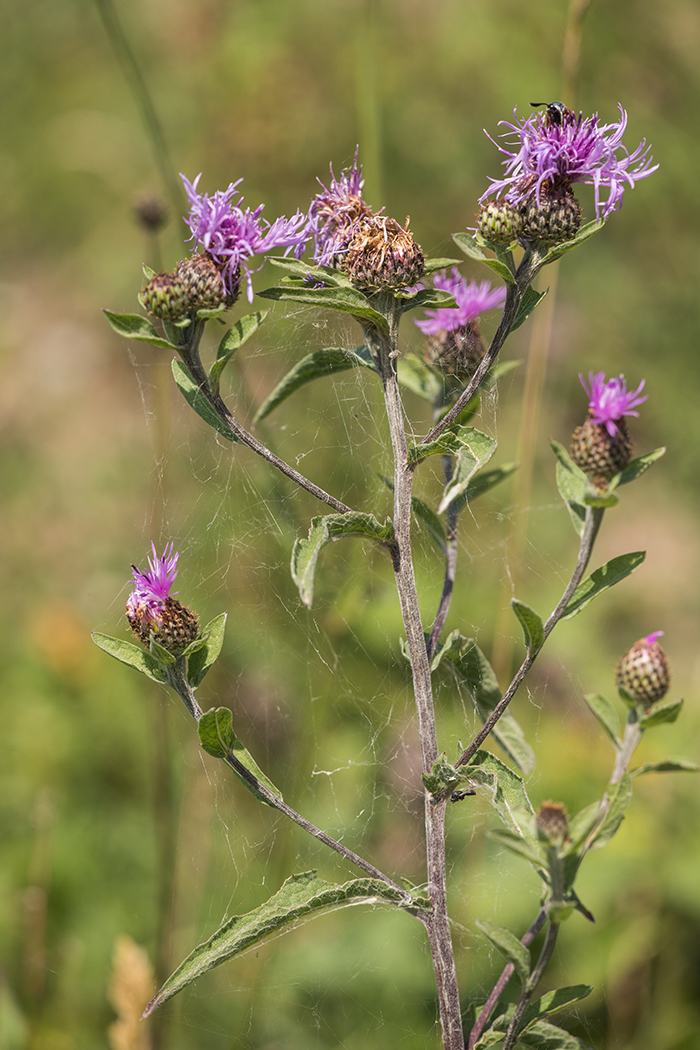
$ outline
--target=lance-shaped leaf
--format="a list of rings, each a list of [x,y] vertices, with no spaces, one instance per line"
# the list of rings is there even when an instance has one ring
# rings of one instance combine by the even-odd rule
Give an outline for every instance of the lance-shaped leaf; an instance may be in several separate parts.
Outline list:
[[[149,1004],[143,1016],[149,1016],[153,1011],[203,974],[275,935],[328,911],[359,904],[374,904],[380,902],[400,906],[405,902],[401,894],[379,880],[369,878],[355,879],[339,886],[319,878],[315,870],[292,876],[286,880],[278,892],[263,904],[248,913],[230,918],[205,942],[197,947],[172,974]]]
[[[546,868],[546,861],[544,855],[538,849],[536,845],[530,842],[517,833],[507,829],[496,829],[488,832],[488,837],[515,854],[525,859],[536,869],[539,874],[543,874]]]
[[[208,671],[220,654],[223,643],[227,614],[222,613],[211,621],[204,629],[202,633],[206,637],[206,641],[188,656],[187,679],[190,685],[195,688],[201,683]]]
[[[527,605],[517,599],[513,598],[511,604],[513,610],[520,623],[523,630],[525,645],[530,653],[537,653],[544,642],[544,632],[543,623],[539,615]]]
[[[655,462],[664,455],[666,451],[666,447],[660,447],[656,449],[632,460],[629,463],[621,473],[618,484],[621,485],[627,484],[635,480],[640,476]]]
[[[600,694],[593,694],[584,696],[585,701],[592,712],[606,731],[616,748],[620,749],[621,743],[619,732],[619,717],[617,711],[611,701]]]
[[[606,220],[594,220],[581,227],[575,237],[564,243],[556,246],[549,251],[543,261],[543,265],[549,264],[555,261],[565,254],[586,241],[594,234],[603,228]]]
[[[290,301],[325,309],[331,309],[350,314],[371,324],[384,331],[388,331],[388,325],[385,317],[371,306],[366,296],[356,289],[341,287],[316,289],[293,286],[273,287],[257,293],[261,297],[279,301]]]
[[[485,655],[472,639],[465,639],[457,632],[459,643],[453,640],[451,650],[445,654],[453,660],[457,676],[467,688],[477,713],[482,722],[486,721],[502,698],[502,694],[494,672]],[[523,731],[510,711],[506,710],[490,733],[515,765],[525,774],[531,772],[535,764],[534,752],[525,739]]]
[[[295,277],[304,281],[307,287],[314,283],[321,283],[335,287],[353,288],[352,283],[343,271],[320,265],[312,265],[302,260],[298,260],[292,256],[286,257],[277,257],[267,256],[267,261],[278,267],[286,270]]]
[[[577,615],[593,599],[631,574],[645,560],[646,552],[638,551],[622,555],[612,559],[596,570],[577,587],[565,609],[562,618],[567,619]]]
[[[423,272],[423,278],[441,270],[446,270],[450,267],[458,265],[463,260],[447,258],[431,258],[425,260]]]
[[[457,308],[457,303],[453,295],[446,290],[434,288],[425,288],[409,294],[401,294],[397,296],[401,304],[401,312],[404,313],[416,308]]]
[[[454,501],[455,512],[459,514],[477,498],[505,480],[518,468],[519,463],[507,463],[500,467],[485,471],[481,471],[472,478],[463,494]]]
[[[515,277],[507,265],[503,262],[497,259],[493,259],[487,256],[482,248],[475,238],[463,232],[459,232],[452,235],[453,240],[464,253],[469,257],[485,264],[508,283],[515,284]]]
[[[511,330],[514,331],[521,326],[548,293],[548,288],[541,293],[536,291],[529,285],[523,295],[514,321]]]
[[[255,422],[259,422],[265,418],[290,396],[306,384],[316,379],[357,367],[363,367],[376,371],[376,367],[367,345],[351,349],[331,347],[318,350],[302,358],[285,376],[265,400],[256,413]]]
[[[599,829],[590,841],[594,849],[599,849],[607,845],[619,828],[625,816],[626,811],[632,799],[632,779],[626,772],[617,784],[610,786],[608,793],[608,809],[605,817]]]
[[[386,545],[394,539],[393,523],[388,519],[382,524],[373,515],[359,512],[351,512],[344,514],[334,514],[312,518],[308,539],[295,541],[291,561],[291,575],[299,590],[300,596],[305,605],[310,608],[313,598],[314,575],[319,554],[326,545],[338,539],[349,536],[365,537]]]
[[[257,329],[267,315],[267,310],[250,314],[243,317],[225,333],[218,346],[215,360],[210,370],[209,376],[210,386],[214,392],[218,392],[222,372],[235,353]]]
[[[537,1020],[518,1035],[518,1040],[515,1046],[515,1050],[593,1050],[590,1046],[581,1040],[562,1029],[545,1021]]]
[[[204,393],[192,378],[186,366],[180,360],[172,360],[172,370],[175,381],[183,396],[193,410],[210,426],[228,440],[234,443],[238,442],[237,436],[225,422],[215,412]]]
[[[635,768],[630,771],[630,775],[632,778],[651,772],[695,772],[700,771],[700,766],[696,763],[683,759],[668,759],[655,762],[651,762]]]
[[[444,386],[443,379],[424,361],[415,354],[407,354],[397,361],[397,377],[400,384],[404,387],[432,404],[442,395]]]
[[[438,515],[425,503],[417,497],[411,497],[411,503],[412,511],[416,517],[424,526],[440,551],[445,555],[447,548],[446,534],[445,529]]]
[[[673,700],[663,699],[654,703],[639,719],[639,724],[642,729],[647,729],[659,725],[672,723],[676,721],[682,708],[684,701],[681,699]]]
[[[578,534],[582,535],[585,524],[586,507],[585,500],[588,484],[586,476],[574,462],[564,447],[556,441],[551,441],[551,446],[557,458],[556,479],[559,492],[566,504],[574,527]]]
[[[117,334],[126,338],[146,342],[155,346],[174,350],[178,350],[177,346],[160,336],[153,324],[141,315],[115,313],[105,309],[104,312],[110,325]]]
[[[497,442],[474,428],[463,427],[454,432],[458,447],[452,478],[445,486],[438,510],[439,515],[443,513],[453,502],[466,494],[470,483],[479,470],[491,459],[497,447]]]
[[[529,949],[523,945],[515,935],[505,928],[497,926],[485,920],[477,920],[477,925],[493,945],[511,962],[522,985],[526,985],[531,969],[531,959]]]
[[[135,669],[160,684],[166,683],[166,675],[158,661],[146,650],[130,642],[93,631],[91,636],[96,645],[110,656]]]
[[[492,805],[505,825],[518,836],[529,842],[533,847],[537,847],[537,840],[534,828],[534,812],[522,779],[494,755],[484,750],[478,750],[466,765],[459,769],[468,775],[470,784],[477,788],[482,787],[487,791]]]
[[[281,792],[267,777],[235,734],[233,730],[232,711],[222,706],[204,713],[198,721],[198,732],[202,748],[209,754],[226,762],[243,785],[260,801],[274,808],[274,804],[265,797],[251,780],[246,777],[241,769],[237,768],[234,759],[250,774],[273,794],[282,799]]]

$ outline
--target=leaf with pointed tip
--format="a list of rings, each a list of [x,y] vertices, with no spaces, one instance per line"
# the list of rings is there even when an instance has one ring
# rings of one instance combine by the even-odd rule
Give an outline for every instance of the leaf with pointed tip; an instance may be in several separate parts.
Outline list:
[[[596,801],[583,808],[570,820],[568,835],[570,840],[560,855],[565,856],[576,853],[585,843],[603,814],[602,801]]]
[[[642,729],[647,729],[658,725],[675,723],[681,711],[684,702],[682,699],[672,700],[663,699],[654,703],[639,719],[639,724]]]
[[[464,495],[476,473],[491,459],[497,447],[496,440],[471,427],[463,427],[453,433],[457,443],[456,459],[452,477],[445,486],[437,514],[442,514],[454,501]],[[441,436],[445,437],[451,432],[447,431]]]
[[[523,945],[515,935],[505,928],[497,926],[485,920],[477,920],[477,925],[493,945],[511,962],[522,985],[526,985],[531,969],[531,959],[529,949]]]
[[[451,267],[459,265],[463,260],[447,258],[433,258],[425,260],[423,272],[423,276],[428,276],[438,271],[445,270]]]
[[[559,492],[567,507],[573,526],[580,537],[584,533],[586,515],[585,494],[587,483],[568,471],[561,462],[557,462],[556,469],[556,481]]]
[[[177,351],[178,347],[160,336],[153,324],[141,315],[115,313],[105,309],[103,311],[111,327],[116,333],[125,338],[146,342],[152,345]]]
[[[616,748],[621,748],[621,741],[619,735],[619,719],[618,714],[613,704],[607,698],[600,694],[591,694],[583,697],[589,708],[606,731]]]
[[[210,370],[209,376],[210,386],[214,392],[218,392],[222,372],[235,353],[257,329],[267,315],[268,311],[262,311],[243,316],[225,333],[218,346],[215,360]]]
[[[212,620],[204,629],[202,634],[207,636],[203,645],[189,655],[187,669],[187,680],[194,689],[201,683],[205,676],[220,654],[223,643],[227,614],[224,612]]]
[[[201,747],[209,754],[226,762],[244,786],[260,801],[274,808],[274,806],[243,773],[231,760],[235,759],[250,774],[273,794],[282,799],[281,793],[257,765],[252,757],[233,731],[232,712],[228,707],[212,708],[203,714],[198,721],[198,731]]]
[[[632,778],[651,772],[695,772],[700,771],[700,766],[693,762],[683,759],[668,759],[655,762],[648,763],[630,770],[630,775]]]
[[[416,308],[438,308],[457,309],[457,304],[454,295],[445,290],[436,288],[424,288],[406,295],[397,296],[401,303],[401,312],[404,313]]]
[[[540,853],[535,845],[529,842],[517,833],[507,829],[495,829],[488,832],[488,837],[515,854],[527,860],[540,873],[546,868],[546,862],[544,856]]]
[[[523,629],[525,645],[530,653],[536,653],[544,643],[544,635],[543,622],[537,613],[523,602],[513,598],[511,602],[511,606]]]
[[[557,260],[563,255],[587,240],[594,234],[604,227],[605,220],[594,220],[581,227],[575,237],[564,243],[556,246],[548,252],[543,261],[543,265],[549,264]]]
[[[445,555],[447,548],[446,533],[443,525],[437,514],[425,503],[418,498],[414,496],[411,499],[412,511],[416,517],[424,526],[440,551]]]
[[[638,551],[616,557],[597,569],[577,587],[565,609],[562,618],[567,620],[578,614],[593,599],[631,574],[645,560],[646,552]]]
[[[297,259],[292,256],[286,257],[277,257],[267,256],[266,261],[289,272],[297,278],[304,281],[306,287],[310,287],[313,283],[322,283],[336,287],[353,288],[352,283],[343,271],[320,265],[311,265],[307,262]]]
[[[180,361],[176,359],[172,361],[172,370],[175,381],[183,396],[188,403],[201,418],[210,426],[228,440],[234,443],[238,443],[238,437],[217,414],[198,385],[194,381],[185,365]]]
[[[610,786],[608,792],[608,809],[605,817],[600,827],[591,840],[591,846],[597,850],[608,844],[618,830],[625,816],[626,811],[632,799],[632,779],[626,772],[617,784]]]
[[[501,692],[494,672],[485,655],[472,639],[467,639],[460,636],[461,647],[457,654],[447,653],[454,662],[457,676],[467,688],[477,713],[482,722],[486,721],[502,698]],[[522,729],[510,711],[506,710],[490,733],[515,765],[525,774],[531,772],[535,764],[535,754],[525,739]]]
[[[593,1050],[590,1046],[581,1040],[562,1029],[545,1021],[537,1020],[525,1030],[520,1032],[514,1050]]]
[[[470,784],[476,787],[484,787],[489,794],[490,801],[506,827],[537,850],[537,840],[534,825],[534,812],[522,779],[494,755],[484,750],[478,750],[465,766],[459,767],[459,771],[467,774]]]
[[[519,463],[509,463],[497,468],[477,473],[470,481],[464,493],[454,503],[454,511],[458,514],[477,498],[505,480],[519,467]]]
[[[467,256],[483,263],[490,268],[509,284],[515,284],[515,277],[507,265],[503,262],[497,259],[493,259],[487,256],[474,237],[462,232],[452,234],[452,239]]]
[[[326,545],[338,539],[349,536],[365,537],[384,544],[393,540],[393,523],[388,519],[382,524],[373,515],[360,512],[350,512],[343,514],[334,514],[312,518],[308,539],[295,541],[291,561],[291,571],[292,577],[298,588],[302,602],[310,608],[312,603],[314,575],[319,554]]]
[[[175,656],[157,642],[152,633],[149,642],[149,649],[152,655],[160,665],[171,666],[175,664],[176,660]]]
[[[386,318],[371,306],[367,297],[355,288],[337,287],[316,289],[287,286],[289,287],[273,287],[257,293],[261,297],[279,301],[287,301],[298,302],[305,305],[348,313],[359,319],[369,322],[376,327],[384,331],[388,331],[388,324]]]
[[[161,684],[165,683],[166,679],[165,673],[156,659],[143,648],[126,641],[93,631],[91,636],[96,645],[110,656],[135,669],[155,681]]]
[[[303,386],[316,379],[357,367],[363,367],[377,372],[369,348],[365,345],[352,349],[330,347],[318,350],[304,357],[293,367],[268,396],[258,410],[254,422],[260,422],[289,397]]]
[[[548,293],[549,287],[540,293],[536,291],[529,285],[523,294],[515,319],[511,328],[511,333],[521,326]]]
[[[397,377],[400,384],[404,387],[432,404],[443,394],[443,380],[423,359],[414,354],[407,354],[397,361]]]
[[[150,1015],[153,1011],[203,974],[280,932],[330,910],[364,903],[369,904],[380,902],[400,906],[406,902],[400,893],[379,880],[370,878],[355,879],[341,885],[334,884],[319,878],[314,870],[289,877],[277,893],[260,906],[245,914],[231,917],[205,942],[197,947],[172,974],[146,1008],[144,1016]]]
[[[630,461],[620,475],[619,485],[627,484],[635,480],[645,472],[650,466],[664,455],[666,451],[666,447],[660,447],[652,451]]]

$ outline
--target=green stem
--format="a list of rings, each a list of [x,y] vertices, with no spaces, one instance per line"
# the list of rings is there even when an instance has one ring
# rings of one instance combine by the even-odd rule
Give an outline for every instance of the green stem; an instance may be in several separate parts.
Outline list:
[[[502,1050],[512,1050],[517,1039],[519,1025],[554,951],[559,930],[559,924],[550,922],[540,956],[537,963],[524,987],[512,1019],[508,1028]]]

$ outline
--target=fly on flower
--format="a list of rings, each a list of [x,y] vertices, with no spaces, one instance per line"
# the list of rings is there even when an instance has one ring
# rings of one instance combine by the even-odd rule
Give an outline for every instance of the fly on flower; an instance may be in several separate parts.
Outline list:
[[[545,106],[546,118],[551,125],[562,126],[564,122],[574,118],[574,113],[569,109],[560,100],[549,103],[538,102],[540,103],[530,102],[531,107],[538,107]]]

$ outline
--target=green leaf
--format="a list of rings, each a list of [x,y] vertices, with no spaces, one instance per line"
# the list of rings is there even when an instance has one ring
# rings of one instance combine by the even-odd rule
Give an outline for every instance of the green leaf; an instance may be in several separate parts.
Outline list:
[[[255,422],[260,422],[292,394],[306,384],[316,379],[357,367],[366,367],[376,372],[376,368],[367,345],[351,349],[336,347],[325,348],[314,352],[301,359],[285,376],[265,400],[256,413]]]
[[[515,284],[515,277],[507,265],[502,261],[488,257],[474,238],[463,232],[452,234],[452,239],[467,256],[483,263],[490,268],[509,284]]]
[[[152,633],[149,642],[149,649],[152,655],[161,666],[171,666],[175,664],[177,658],[173,654],[158,643]]]
[[[320,289],[293,287],[273,287],[257,293],[261,297],[279,301],[288,301],[297,302],[310,306],[341,311],[368,322],[384,331],[388,331],[388,325],[385,317],[371,306],[367,297],[357,290],[351,287],[324,288]]]
[[[590,1046],[562,1029],[547,1022],[538,1020],[531,1024],[525,1031],[521,1031],[514,1050],[593,1050]]]
[[[658,725],[674,723],[677,719],[681,711],[684,702],[682,699],[674,700],[667,700],[663,699],[654,703],[639,719],[639,724],[642,729],[647,729]]]
[[[397,377],[400,384],[404,387],[432,404],[442,395],[444,387],[443,379],[421,358],[414,354],[407,354],[397,361]]]
[[[297,278],[304,281],[305,286],[308,287],[310,282],[324,283],[336,287],[353,288],[352,283],[343,271],[320,265],[311,266],[308,262],[296,259],[292,256],[286,257],[277,257],[267,256],[265,260],[276,266],[287,270]]]
[[[165,683],[166,676],[158,661],[151,654],[141,647],[129,642],[93,631],[91,636],[96,645],[109,655],[123,663],[139,671],[151,679],[161,684]]]
[[[537,292],[529,285],[524,293],[514,321],[510,332],[513,332],[523,324],[534,310],[548,293],[549,287],[542,292]]]
[[[529,949],[525,947],[515,935],[505,928],[497,926],[485,920],[477,920],[477,925],[489,940],[513,965],[516,973],[522,985],[526,985],[531,969],[531,959]]]
[[[438,271],[445,270],[454,266],[459,266],[462,260],[447,258],[434,258],[432,259],[426,259],[424,264],[423,277],[428,276]]]
[[[417,497],[412,497],[411,502],[412,510],[417,519],[423,524],[440,551],[445,555],[447,548],[446,533],[443,525],[437,514],[426,504]]]
[[[450,793],[464,780],[464,770],[457,770],[448,761],[444,752],[434,762],[430,774],[421,774],[422,781],[426,789],[433,795],[445,795]]]
[[[523,629],[525,645],[530,653],[536,653],[544,643],[544,635],[543,622],[537,613],[523,602],[513,598],[511,602],[511,606]]]
[[[330,910],[358,904],[374,904],[379,901],[400,907],[405,902],[400,893],[379,880],[368,878],[357,879],[338,885],[322,880],[315,870],[292,876],[286,880],[278,892],[264,903],[246,914],[230,918],[205,942],[197,947],[172,974],[149,1004],[145,1012],[145,1017],[206,972],[282,931]]]
[[[592,847],[596,849],[603,848],[613,837],[619,828],[624,818],[632,797],[632,779],[626,772],[617,784],[610,786],[608,793],[608,810],[600,828],[594,836],[591,843]]]
[[[457,302],[451,293],[441,289],[433,288],[427,288],[408,294],[396,295],[401,304],[401,312],[404,313],[416,308],[457,308]]]
[[[597,569],[577,587],[563,614],[563,619],[568,619],[578,614],[593,599],[631,574],[645,560],[646,552],[638,551],[616,557]]]
[[[198,732],[202,748],[209,754],[226,762],[240,781],[258,800],[271,807],[275,808],[250,780],[245,777],[232,761],[233,758],[273,794],[282,799],[281,793],[259,767],[233,731],[232,713],[229,708],[223,707],[209,710],[200,717],[198,724]]]
[[[557,484],[560,494],[565,502],[575,529],[578,534],[582,535],[584,528],[586,511],[585,498],[589,485],[587,477],[573,461],[565,448],[559,443],[552,439],[551,446],[557,458],[556,476]]]
[[[227,614],[222,613],[211,621],[201,633],[207,636],[205,643],[188,657],[187,680],[194,689],[201,683],[208,671],[220,654],[223,643]]]
[[[175,381],[183,396],[188,403],[201,418],[210,426],[228,440],[234,443],[238,442],[237,436],[216,413],[200,388],[194,381],[185,365],[180,360],[173,360],[172,370]]]
[[[562,856],[568,856],[577,852],[585,843],[602,816],[602,805],[601,801],[595,801],[578,812],[570,821],[568,834],[570,841],[562,852]]]
[[[598,221],[594,220],[582,226],[576,236],[570,240],[551,249],[544,258],[542,265],[546,265],[555,261],[563,255],[587,240],[594,234],[603,228],[605,220]]]
[[[268,311],[263,311],[250,314],[243,317],[225,333],[218,346],[216,357],[209,374],[210,386],[214,392],[218,392],[222,372],[234,354],[258,328],[266,316]]]
[[[659,761],[647,763],[631,770],[629,775],[633,778],[651,772],[695,772],[700,771],[700,766],[693,762],[683,759],[668,759]]]
[[[621,473],[618,484],[621,485],[627,484],[635,480],[645,472],[650,466],[664,455],[666,451],[666,447],[660,447],[652,451],[630,461],[626,468]]]
[[[444,513],[450,504],[467,493],[469,485],[475,475],[492,457],[497,447],[497,442],[492,438],[471,427],[464,427],[453,433],[457,444],[457,451],[452,478],[445,486],[437,514]]]
[[[146,342],[152,345],[177,351],[178,347],[160,336],[153,324],[141,315],[115,313],[105,309],[103,311],[111,327],[119,335],[129,339]]]
[[[468,506],[477,498],[505,480],[518,468],[519,463],[508,463],[500,467],[477,473],[470,481],[464,493],[454,501],[455,512],[459,514],[464,508]]]
[[[541,874],[546,865],[544,856],[538,851],[537,847],[529,842],[517,833],[506,829],[496,829],[488,832],[490,838],[517,855],[527,860]]]
[[[600,694],[592,694],[584,696],[585,701],[592,712],[606,731],[616,748],[620,749],[621,743],[619,732],[619,717],[615,706],[605,697]]]
[[[529,838],[532,845],[536,845],[534,826],[534,812],[522,779],[494,755],[484,750],[478,750],[467,764],[459,769],[468,775],[469,783],[476,788],[483,787],[489,794],[490,802],[507,828],[524,840]]]
[[[465,452],[469,460],[482,464],[488,461],[497,446],[495,440],[470,427],[459,427],[455,429],[448,428],[434,440],[409,446],[408,451],[408,464],[418,463],[429,456],[445,454],[456,455]]]
[[[347,536],[356,536],[365,537],[384,544],[393,540],[393,525],[389,518],[382,524],[373,515],[360,512],[352,512],[344,514],[334,514],[312,518],[308,539],[295,541],[291,561],[291,575],[299,590],[301,599],[306,606],[310,608],[313,600],[313,585],[315,569],[320,551],[329,543]]]
[[[502,694],[494,672],[485,655],[472,639],[466,639],[459,635],[459,648],[453,647],[453,652],[446,654],[454,661],[456,674],[468,690],[477,713],[482,722],[486,721],[502,698]],[[523,732],[513,715],[507,710],[492,729],[491,734],[515,765],[525,774],[531,772],[535,764],[534,752],[525,739]]]

